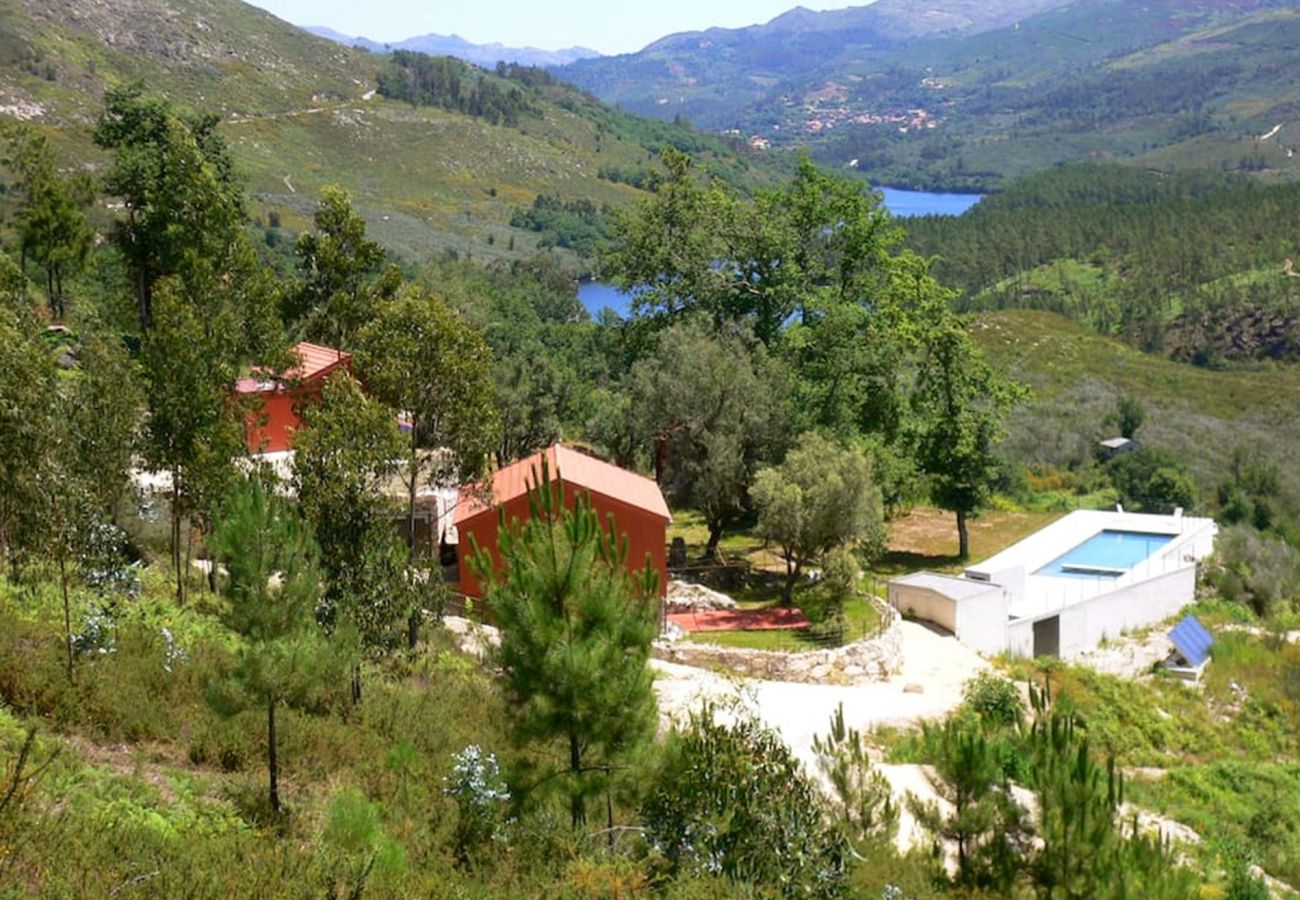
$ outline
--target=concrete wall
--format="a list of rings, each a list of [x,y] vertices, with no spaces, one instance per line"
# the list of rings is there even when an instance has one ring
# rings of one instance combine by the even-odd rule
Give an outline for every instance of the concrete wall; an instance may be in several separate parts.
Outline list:
[[[1007,649],[1012,656],[1029,657],[1033,655],[1033,622],[1060,615],[1060,652],[1062,658],[1069,659],[1092,647],[1105,638],[1117,637],[1123,632],[1153,625],[1171,617],[1195,599],[1196,565],[1190,564],[1172,572],[1071,605],[1045,615],[1017,620],[1007,627]]]
[[[887,625],[882,633],[868,640],[851,643],[839,648],[792,653],[721,646],[683,641],[658,640],[652,645],[652,655],[657,659],[712,670],[723,668],[743,676],[764,680],[819,684],[854,684],[885,681],[900,672],[903,664],[901,631],[898,614],[891,609],[882,608]]]
[[[1001,585],[991,585],[982,593],[956,600],[931,589],[915,585],[901,584],[889,584],[889,603],[903,614],[935,624],[953,633],[960,642],[980,652],[991,654],[1002,652],[1006,648],[1007,596]]]
[[[888,588],[888,597],[890,605],[905,615],[937,624],[955,634],[957,630],[957,622],[956,601],[929,589],[911,585],[891,583]]]
[[[1008,602],[1007,592],[996,586],[989,591],[974,597],[965,598],[956,605],[957,620],[956,635],[962,643],[982,653],[995,654],[1005,651],[1007,640]]]

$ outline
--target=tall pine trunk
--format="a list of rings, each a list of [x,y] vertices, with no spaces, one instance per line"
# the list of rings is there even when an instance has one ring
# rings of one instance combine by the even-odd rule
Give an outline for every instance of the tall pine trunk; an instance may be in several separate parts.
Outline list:
[[[570,798],[572,827],[576,830],[584,824],[586,819],[585,810],[585,803],[579,788],[579,781],[582,769],[582,759],[578,736],[571,732],[569,736],[570,762],[570,772],[573,779],[572,793]]]
[[[278,789],[278,768],[276,722],[275,717],[276,703],[274,699],[268,702],[268,745],[267,749],[269,794],[269,801],[272,809],[278,813],[281,807]]]
[[[969,535],[966,511],[956,510],[956,518],[959,541],[959,558],[965,561],[969,556]]]
[[[406,576],[409,580],[414,575],[416,548],[416,520],[415,511],[418,475],[419,475],[418,436],[417,419],[412,415],[411,424],[411,454],[408,472],[409,477],[408,490],[408,563]],[[418,600],[412,607],[408,620],[407,636],[409,649],[413,650],[418,646],[421,609]],[[418,591],[412,591],[414,595],[418,596]]]

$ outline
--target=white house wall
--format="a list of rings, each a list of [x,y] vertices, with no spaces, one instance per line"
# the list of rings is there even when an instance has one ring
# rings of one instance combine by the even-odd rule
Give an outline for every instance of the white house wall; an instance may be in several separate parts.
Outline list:
[[[1060,656],[1066,660],[1096,646],[1102,639],[1118,637],[1122,632],[1150,626],[1169,618],[1195,600],[1196,565],[1189,565],[1184,568],[1065,607],[1048,615],[1016,620],[1008,625],[1006,631],[1007,650],[1010,655],[1020,657],[1033,657],[1033,623],[1056,615],[1060,617]]]
[[[956,601],[929,589],[916,586],[891,584],[889,588],[889,599],[891,604],[901,612],[909,616],[934,623],[956,634],[957,630]]]
[[[954,631],[960,642],[980,652],[991,655],[1003,652],[1007,644],[1008,600],[1004,590],[997,588],[974,597],[965,598],[956,604],[956,627]]]

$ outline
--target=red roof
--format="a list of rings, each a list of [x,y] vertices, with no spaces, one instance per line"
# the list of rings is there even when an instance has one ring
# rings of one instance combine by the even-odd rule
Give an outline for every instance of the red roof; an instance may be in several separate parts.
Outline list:
[[[349,353],[333,348],[308,342],[300,342],[291,349],[299,361],[297,365],[277,375],[257,371],[251,376],[237,379],[235,392],[245,394],[274,392],[283,388],[283,382],[293,380],[303,382],[319,380],[341,365],[348,365],[352,359]]]
[[[558,474],[565,482],[605,496],[669,521],[672,517],[659,486],[655,481],[568,447],[556,444],[539,453],[498,470],[492,477],[492,496],[490,501],[469,490],[462,490],[454,515],[454,524],[459,524],[525,494],[534,483],[534,469],[540,477],[541,460],[545,455],[552,478]]]

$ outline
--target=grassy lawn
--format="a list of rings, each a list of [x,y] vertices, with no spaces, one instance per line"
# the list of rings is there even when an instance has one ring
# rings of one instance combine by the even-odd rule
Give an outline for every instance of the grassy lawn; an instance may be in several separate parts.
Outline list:
[[[958,573],[964,565],[958,556],[958,541],[954,515],[946,511],[927,507],[918,507],[889,524],[890,531],[885,555],[874,565],[874,573],[884,577],[892,577],[923,569]],[[1013,511],[993,510],[969,521],[972,563],[993,555],[1061,517],[1064,513],[1056,511]]]

